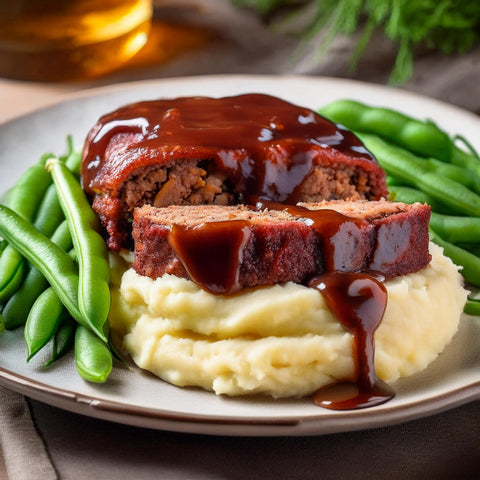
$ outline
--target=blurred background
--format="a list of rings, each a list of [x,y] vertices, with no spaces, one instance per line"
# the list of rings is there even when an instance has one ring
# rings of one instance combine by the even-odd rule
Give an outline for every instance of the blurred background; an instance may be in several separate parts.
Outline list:
[[[468,0],[188,0],[33,0],[18,0],[14,2],[0,1],[0,86],[9,86],[0,92],[4,113],[19,114],[26,97],[40,106],[53,95],[94,86],[135,80],[190,75],[241,73],[256,74],[301,74],[352,78],[364,81],[393,85],[437,98],[478,113],[480,109],[480,2]]]

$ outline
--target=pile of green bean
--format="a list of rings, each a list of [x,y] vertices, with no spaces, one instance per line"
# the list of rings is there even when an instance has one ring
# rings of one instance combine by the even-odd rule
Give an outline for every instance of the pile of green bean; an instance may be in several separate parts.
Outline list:
[[[349,99],[333,101],[318,112],[337,124],[341,124],[356,133],[365,145],[375,156],[387,175],[387,182],[391,200],[407,203],[421,202],[431,205],[430,240],[444,248],[444,253],[462,268],[461,272],[467,282],[474,287],[480,287],[480,158],[464,139],[466,149],[458,148],[456,141],[459,137],[452,138],[434,123],[413,118],[391,109],[371,106]],[[465,306],[465,312],[472,315],[480,315],[480,300],[471,294]]]
[[[5,205],[0,205],[0,234],[2,241],[0,252],[0,331],[24,326],[25,337],[29,360],[47,345],[51,344],[51,352],[45,365],[50,365],[73,347],[77,370],[82,378],[95,382],[105,382],[112,369],[112,347],[109,343],[107,318],[110,306],[109,271],[105,244],[99,232],[100,228],[98,219],[92,210],[79,182],[80,154],[74,151],[72,140],[68,140],[68,153],[58,159],[51,154],[44,155],[38,163],[26,170],[10,191]]]

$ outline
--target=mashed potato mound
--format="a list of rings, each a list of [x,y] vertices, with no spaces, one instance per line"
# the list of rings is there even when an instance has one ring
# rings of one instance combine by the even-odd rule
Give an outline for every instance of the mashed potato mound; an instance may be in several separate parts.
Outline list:
[[[123,345],[138,366],[177,386],[198,386],[219,394],[235,395],[262,393],[278,397],[306,395],[333,381],[352,379],[354,368],[352,335],[344,329],[328,309],[322,295],[316,290],[292,283],[247,290],[230,297],[209,294],[190,281],[168,275],[155,280],[140,276],[129,268],[112,287],[112,312],[110,320],[112,329],[123,337]],[[431,363],[450,341],[457,330],[466,295],[458,269],[437,245],[431,244],[432,263],[422,271],[387,281],[388,301],[385,315],[375,335],[375,364],[378,377],[388,382],[418,372]]]

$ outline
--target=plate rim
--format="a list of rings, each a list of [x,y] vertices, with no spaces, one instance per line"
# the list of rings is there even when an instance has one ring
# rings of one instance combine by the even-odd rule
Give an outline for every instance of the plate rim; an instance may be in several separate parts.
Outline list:
[[[317,435],[367,429],[396,424],[435,414],[480,398],[480,377],[469,384],[460,386],[450,392],[444,392],[439,397],[421,399],[407,406],[395,405],[376,413],[377,417],[372,421],[371,409],[357,410],[350,415],[331,415],[327,417],[319,415],[294,416],[281,418],[255,418],[186,413],[182,414],[165,410],[139,406],[131,406],[106,399],[100,399],[81,393],[77,393],[37,381],[0,366],[0,385],[54,406],[78,413],[106,420],[142,427],[189,433],[237,436],[248,436]],[[85,99],[89,99],[106,94],[120,94],[137,87],[140,93],[146,88],[162,85],[196,82],[250,82],[254,81],[282,83],[298,82],[332,84],[378,91],[411,101],[417,99],[425,103],[448,109],[480,123],[479,117],[473,113],[441,100],[394,87],[349,79],[332,77],[317,77],[287,74],[283,75],[221,74],[151,79],[98,86],[64,94],[49,104],[0,122],[0,129],[33,116]],[[357,420],[355,424],[344,427],[353,417]],[[405,415],[404,408],[415,410]]]
[[[134,87],[144,88],[156,85],[175,83],[205,82],[222,80],[230,82],[250,81],[254,80],[261,81],[283,82],[287,83],[291,82],[322,83],[341,85],[346,87],[351,86],[355,88],[361,87],[367,89],[373,89],[383,93],[395,92],[395,95],[411,99],[417,98],[423,102],[428,102],[434,105],[452,110],[462,115],[468,115],[474,120],[479,121],[479,116],[472,112],[463,108],[445,101],[396,86],[370,82],[348,78],[331,76],[316,76],[301,74],[292,74],[288,73],[272,75],[266,74],[205,74],[174,77],[165,77],[154,79],[135,80],[97,86],[91,86],[74,91],[61,93],[58,98],[49,102],[48,104],[33,108],[31,111],[10,117],[4,120],[0,119],[0,127],[44,111],[85,98],[89,98],[107,93],[112,93],[130,90]]]
[[[99,399],[94,396],[74,392],[32,379],[0,366],[0,385],[44,403],[75,413],[113,422],[146,428],[165,430],[186,433],[230,436],[312,436],[371,429],[398,424],[434,415],[455,407],[480,399],[480,378],[466,385],[462,385],[434,397],[424,398],[411,402],[407,405],[388,405],[375,413],[376,419],[372,422],[371,408],[334,413],[327,416],[313,414],[304,416],[290,416],[266,418],[258,417],[234,417],[223,415],[200,414],[173,412],[163,409],[128,405],[108,399]],[[411,410],[406,415],[404,410]],[[355,424],[350,423],[353,417]]]

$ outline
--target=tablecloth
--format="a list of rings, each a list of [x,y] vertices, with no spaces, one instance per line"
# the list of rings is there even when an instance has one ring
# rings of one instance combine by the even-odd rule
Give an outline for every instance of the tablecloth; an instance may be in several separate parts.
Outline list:
[[[79,415],[55,408],[0,387],[0,479],[18,480],[37,479],[182,479],[341,479],[345,478],[368,479],[480,479],[480,402],[473,402],[440,414],[398,425],[369,430],[319,436],[267,438],[204,436],[157,431],[118,424]],[[94,81],[59,84],[38,84],[0,79],[0,120],[4,120],[60,100],[72,91],[138,79],[225,73],[280,74],[285,73],[348,77],[348,61],[357,38],[338,38],[321,61],[315,61],[313,48],[304,50],[300,56],[294,56],[298,46],[297,40],[286,35],[274,35],[267,25],[250,11],[233,9],[228,1],[212,0],[206,2],[184,1],[157,1],[156,19],[204,28],[209,32],[209,41],[157,65],[138,65]],[[480,113],[480,47],[465,55],[455,57],[424,51],[416,56],[414,76],[402,87]],[[382,84],[387,80],[397,48],[379,35],[367,51],[352,78]]]

